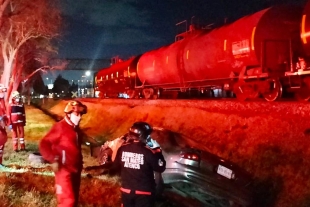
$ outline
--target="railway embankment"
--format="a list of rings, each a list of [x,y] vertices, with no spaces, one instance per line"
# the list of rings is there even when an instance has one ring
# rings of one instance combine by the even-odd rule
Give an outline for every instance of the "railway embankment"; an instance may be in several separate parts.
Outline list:
[[[249,171],[254,176],[255,198],[257,206],[310,206],[309,198],[310,190],[310,105],[306,103],[288,102],[240,102],[224,100],[143,100],[81,99],[88,107],[88,113],[83,119],[81,125],[87,135],[99,141],[109,140],[123,135],[134,121],[147,121],[157,128],[157,138],[166,140],[173,148],[174,142],[183,145],[188,145],[212,152],[235,163]],[[67,101],[49,101],[40,106],[55,115],[62,115]]]

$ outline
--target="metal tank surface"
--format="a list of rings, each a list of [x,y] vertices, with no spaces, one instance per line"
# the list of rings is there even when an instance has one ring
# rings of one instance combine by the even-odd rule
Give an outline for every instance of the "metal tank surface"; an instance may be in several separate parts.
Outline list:
[[[234,22],[210,31],[197,30],[190,31],[185,38],[167,46],[143,54],[139,60],[137,71],[138,76],[142,83],[146,85],[160,86],[164,88],[183,87],[187,88],[198,83],[201,87],[205,81],[206,86],[212,82],[219,83],[225,83],[224,80],[228,80],[233,75],[238,75],[244,67],[251,68],[259,68],[259,73],[278,71],[285,72],[288,68],[281,68],[280,65],[289,62],[292,58],[291,49],[297,51],[301,43],[300,38],[300,22],[302,14],[302,9],[289,6],[277,6],[262,10],[251,15],[246,16]]]
[[[300,33],[301,31],[301,37],[304,49],[307,55],[310,56],[310,14],[310,1],[308,1],[303,11],[303,13],[301,21],[301,28]]]
[[[125,61],[117,59],[114,64],[110,67],[99,71],[96,76],[96,83],[98,87],[95,90],[99,92],[98,96],[102,98],[113,97],[120,97],[127,98],[129,92],[125,91],[133,90],[136,84],[141,84],[136,77],[136,65],[138,60],[140,56],[136,56],[138,57],[133,57]],[[134,96],[134,94],[131,95]]]

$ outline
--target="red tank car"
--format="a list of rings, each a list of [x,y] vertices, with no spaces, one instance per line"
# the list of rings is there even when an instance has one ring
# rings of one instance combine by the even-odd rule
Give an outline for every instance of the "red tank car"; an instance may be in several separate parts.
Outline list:
[[[267,101],[274,101],[282,95],[282,90],[290,88],[288,80],[282,80],[286,72],[293,72],[293,58],[295,54],[301,54],[300,25],[302,9],[289,6],[276,6],[258,12],[254,14],[243,17],[235,22],[210,31],[198,30],[194,30],[187,32],[183,39],[172,44],[143,54],[139,60],[137,70],[138,76],[142,83],[145,90],[154,89],[173,90],[204,89],[221,88],[228,91],[233,91],[237,97],[243,100],[249,98],[255,98],[261,94]]]
[[[102,98],[106,98],[111,97],[115,98],[117,97],[130,98],[134,98],[135,94],[135,86],[141,84],[137,78],[136,80],[136,66],[139,56],[138,57],[134,57],[127,60],[123,61],[117,58],[112,58],[112,66],[101,70],[97,73],[95,81],[97,86],[96,91],[99,91],[98,97]]]
[[[303,45],[304,48],[307,55],[310,56],[310,2],[309,0],[305,7],[303,13],[301,23],[301,37]]]

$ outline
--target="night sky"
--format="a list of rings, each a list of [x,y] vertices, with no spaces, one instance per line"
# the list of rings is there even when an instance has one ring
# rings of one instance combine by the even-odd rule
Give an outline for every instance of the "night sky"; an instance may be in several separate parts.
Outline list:
[[[62,0],[61,2],[64,15],[64,25],[60,42],[59,57],[64,58],[88,58],[92,59],[103,58],[110,58],[117,55],[124,59],[172,43],[178,31],[182,30],[184,26],[177,27],[176,24],[187,19],[189,25],[192,19],[202,25],[214,24],[214,26],[220,26],[225,22],[231,22],[241,17],[255,12],[273,5],[285,3],[304,5],[308,0]]]

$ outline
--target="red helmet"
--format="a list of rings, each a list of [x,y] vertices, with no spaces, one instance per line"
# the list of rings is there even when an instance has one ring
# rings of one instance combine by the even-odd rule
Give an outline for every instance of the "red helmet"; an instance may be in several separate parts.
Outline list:
[[[75,101],[77,100],[68,102],[64,110],[64,112],[68,114],[68,113],[72,113],[74,111],[80,113],[82,116],[82,114],[86,114],[87,112],[87,106],[83,104],[79,101]]]

